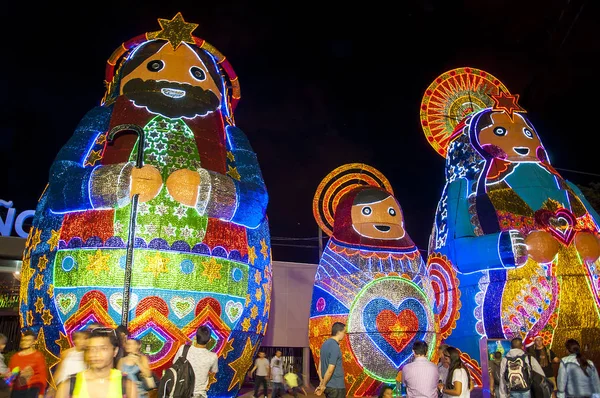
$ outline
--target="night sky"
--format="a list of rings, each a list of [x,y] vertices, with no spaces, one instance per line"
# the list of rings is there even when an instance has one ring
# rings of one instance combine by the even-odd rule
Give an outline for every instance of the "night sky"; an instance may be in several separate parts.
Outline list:
[[[312,198],[321,179],[336,167],[349,162],[364,162],[380,170],[390,181],[404,211],[407,231],[422,250],[426,248],[436,206],[443,186],[444,161],[426,141],[419,123],[419,106],[424,90],[442,71],[463,66],[477,67],[495,75],[514,93],[521,93],[521,103],[539,132],[555,167],[599,174],[595,99],[599,90],[600,27],[596,2],[579,0],[565,1],[451,1],[447,0],[335,3],[322,0],[314,3],[299,1],[285,2],[165,1],[160,4],[80,1],[74,9],[52,1],[43,6],[20,0],[2,6],[3,44],[1,83],[0,199],[12,200],[19,211],[33,209],[47,181],[49,166],[84,114],[102,100],[105,61],[121,43],[144,32],[159,30],[157,18],[171,18],[180,10],[186,20],[201,24],[193,34],[206,40],[226,55],[239,76],[243,95],[236,112],[236,124],[246,133],[258,157],[270,196],[269,213],[272,237],[316,237],[318,228],[312,215]],[[273,245],[274,260],[318,262],[317,242],[308,240],[287,243],[316,246],[310,249]],[[600,178],[563,171],[564,176],[580,185]]]

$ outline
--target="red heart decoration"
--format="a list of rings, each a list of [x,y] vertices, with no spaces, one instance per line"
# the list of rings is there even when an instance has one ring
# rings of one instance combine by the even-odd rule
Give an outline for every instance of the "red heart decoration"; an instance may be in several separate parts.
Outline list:
[[[567,209],[562,208],[553,212],[546,210],[537,210],[535,216],[537,223],[548,231],[560,242],[568,247],[574,238],[575,234],[576,217],[572,212]]]
[[[398,314],[388,309],[381,311],[376,318],[377,329],[385,340],[393,347],[395,351],[399,353],[404,350],[409,343],[414,339],[418,330],[418,319],[414,312],[407,309],[403,310]]]

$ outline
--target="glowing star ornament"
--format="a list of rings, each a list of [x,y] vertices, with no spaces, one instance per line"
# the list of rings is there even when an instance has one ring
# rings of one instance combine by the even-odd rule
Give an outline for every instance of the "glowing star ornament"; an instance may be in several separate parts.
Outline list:
[[[211,328],[217,355],[226,347],[228,353],[220,357],[220,373],[210,388],[209,397],[236,397],[239,385],[236,374],[246,374],[247,369],[227,366],[240,358],[252,358],[264,334],[269,314],[271,282],[271,247],[266,212],[268,197],[256,155],[244,133],[235,125],[234,112],[240,97],[240,82],[226,57],[203,39],[192,35],[197,26],[178,13],[171,19],[159,19],[160,30],[139,35],[117,47],[106,63],[106,91],[101,103],[87,113],[50,168],[50,182],[40,199],[24,255],[20,295],[20,317],[28,327],[45,327],[45,345],[57,356],[64,347],[62,338],[94,321],[113,327],[126,322],[132,334],[151,347],[151,368],[159,372],[170,364],[179,345],[188,342],[202,323]],[[244,352],[249,338],[251,352]]]
[[[418,250],[406,231],[402,210],[387,179],[377,170],[367,165],[355,163],[339,167],[326,176],[318,187],[313,203],[313,213],[318,224],[331,237],[323,253],[315,276],[309,325],[309,339],[315,362],[319,360],[319,350],[324,341],[331,336],[331,326],[337,321],[346,324],[348,335],[340,345],[343,354],[347,389],[350,396],[371,396],[384,383],[394,382],[398,369],[413,359],[412,344],[417,340],[427,341],[430,348],[427,356],[431,357],[439,343],[439,325],[437,320],[441,314],[452,313],[453,301],[436,301],[430,275]]]
[[[421,118],[424,132],[429,141],[435,129],[443,139],[430,141],[438,153],[446,157],[445,175],[446,181],[436,212],[430,243],[428,265],[437,302],[454,301],[452,319],[446,319],[448,312],[441,319],[441,332],[447,343],[463,351],[462,358],[477,379],[481,375],[479,342],[482,337],[501,339],[523,338],[526,345],[538,334],[548,336],[548,343],[558,356],[566,355],[563,342],[575,335],[581,340],[592,342],[600,338],[600,282],[593,272],[598,266],[597,257],[589,255],[589,247],[595,248],[600,226],[600,217],[576,186],[563,178],[551,165],[539,133],[518,103],[519,95],[510,93],[500,81],[488,73],[474,68],[459,68],[441,74],[425,91],[421,108]],[[576,238],[581,233],[591,245],[577,245]],[[478,106],[460,106],[465,99]],[[452,119],[452,125],[442,123],[441,117]],[[434,116],[433,109],[440,111],[438,120]]]

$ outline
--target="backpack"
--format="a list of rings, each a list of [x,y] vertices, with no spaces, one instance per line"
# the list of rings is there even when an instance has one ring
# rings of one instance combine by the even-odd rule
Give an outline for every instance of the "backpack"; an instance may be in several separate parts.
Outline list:
[[[521,391],[530,391],[532,382],[531,378],[530,365],[526,361],[527,355],[524,355],[516,357],[506,357],[507,363],[504,377],[506,384],[508,390],[517,392]]]
[[[69,376],[70,385],[69,386],[69,398],[72,398],[75,388],[76,382],[76,378],[77,374],[74,374]],[[122,397],[125,398],[127,397],[127,378],[125,375],[121,374],[121,379]]]
[[[195,374],[192,365],[187,359],[187,355],[191,345],[185,345],[181,356],[173,363],[171,367],[166,370],[160,381],[157,394],[159,398],[189,398],[193,396],[195,385]]]

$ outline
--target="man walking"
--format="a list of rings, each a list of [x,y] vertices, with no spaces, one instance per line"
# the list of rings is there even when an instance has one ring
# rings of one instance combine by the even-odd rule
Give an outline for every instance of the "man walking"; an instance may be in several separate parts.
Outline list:
[[[258,358],[255,360],[255,364],[250,373],[251,377],[256,370],[255,384],[254,389],[254,393],[253,398],[259,398],[258,393],[261,383],[263,387],[263,394],[264,398],[267,398],[267,393],[268,389],[267,384],[267,380],[269,376],[269,362],[264,351],[260,351],[258,354]]]
[[[37,341],[37,335],[33,332],[29,330],[24,332],[21,338],[20,345],[21,351],[13,355],[10,359],[8,368],[12,370],[18,367],[20,372],[12,387],[11,398],[43,398],[47,385],[47,368],[43,354],[36,350],[34,347]]]
[[[449,346],[448,344],[441,344],[438,349],[438,355],[439,359],[438,362],[439,382],[445,385],[448,374],[449,366],[449,359],[447,356],[447,350]]]
[[[196,334],[196,342],[190,347],[186,357],[193,369],[195,377],[195,382],[193,398],[207,398],[207,389],[209,378],[209,373],[218,373],[218,358],[216,354],[208,350],[206,347],[211,338],[211,332],[209,328],[203,325],[198,327]],[[175,362],[183,353],[184,346],[182,344],[172,361]]]
[[[281,357],[283,353],[279,350],[277,350],[274,357],[272,359],[270,364],[271,368],[271,373],[273,385],[272,398],[276,398],[283,395],[285,392],[285,387],[283,383],[283,361]]]
[[[544,377],[544,372],[535,358],[528,355],[524,352],[521,338],[514,338],[511,342],[511,349],[501,361],[500,372],[500,386],[496,390],[496,396],[499,398],[531,398],[531,372],[536,372]]]
[[[402,380],[406,387],[406,394],[407,398],[438,398],[438,393],[437,387],[439,380],[439,375],[438,366],[431,362],[427,357],[428,347],[426,342],[422,341],[416,341],[413,346],[414,361],[404,366],[402,373]]]
[[[344,370],[342,364],[342,356],[339,344],[345,337],[345,324],[339,322],[335,322],[332,327],[331,337],[322,344],[320,351],[320,359],[318,373],[321,380],[320,385],[316,388],[315,393],[318,396],[325,394],[326,398],[346,398]]]

